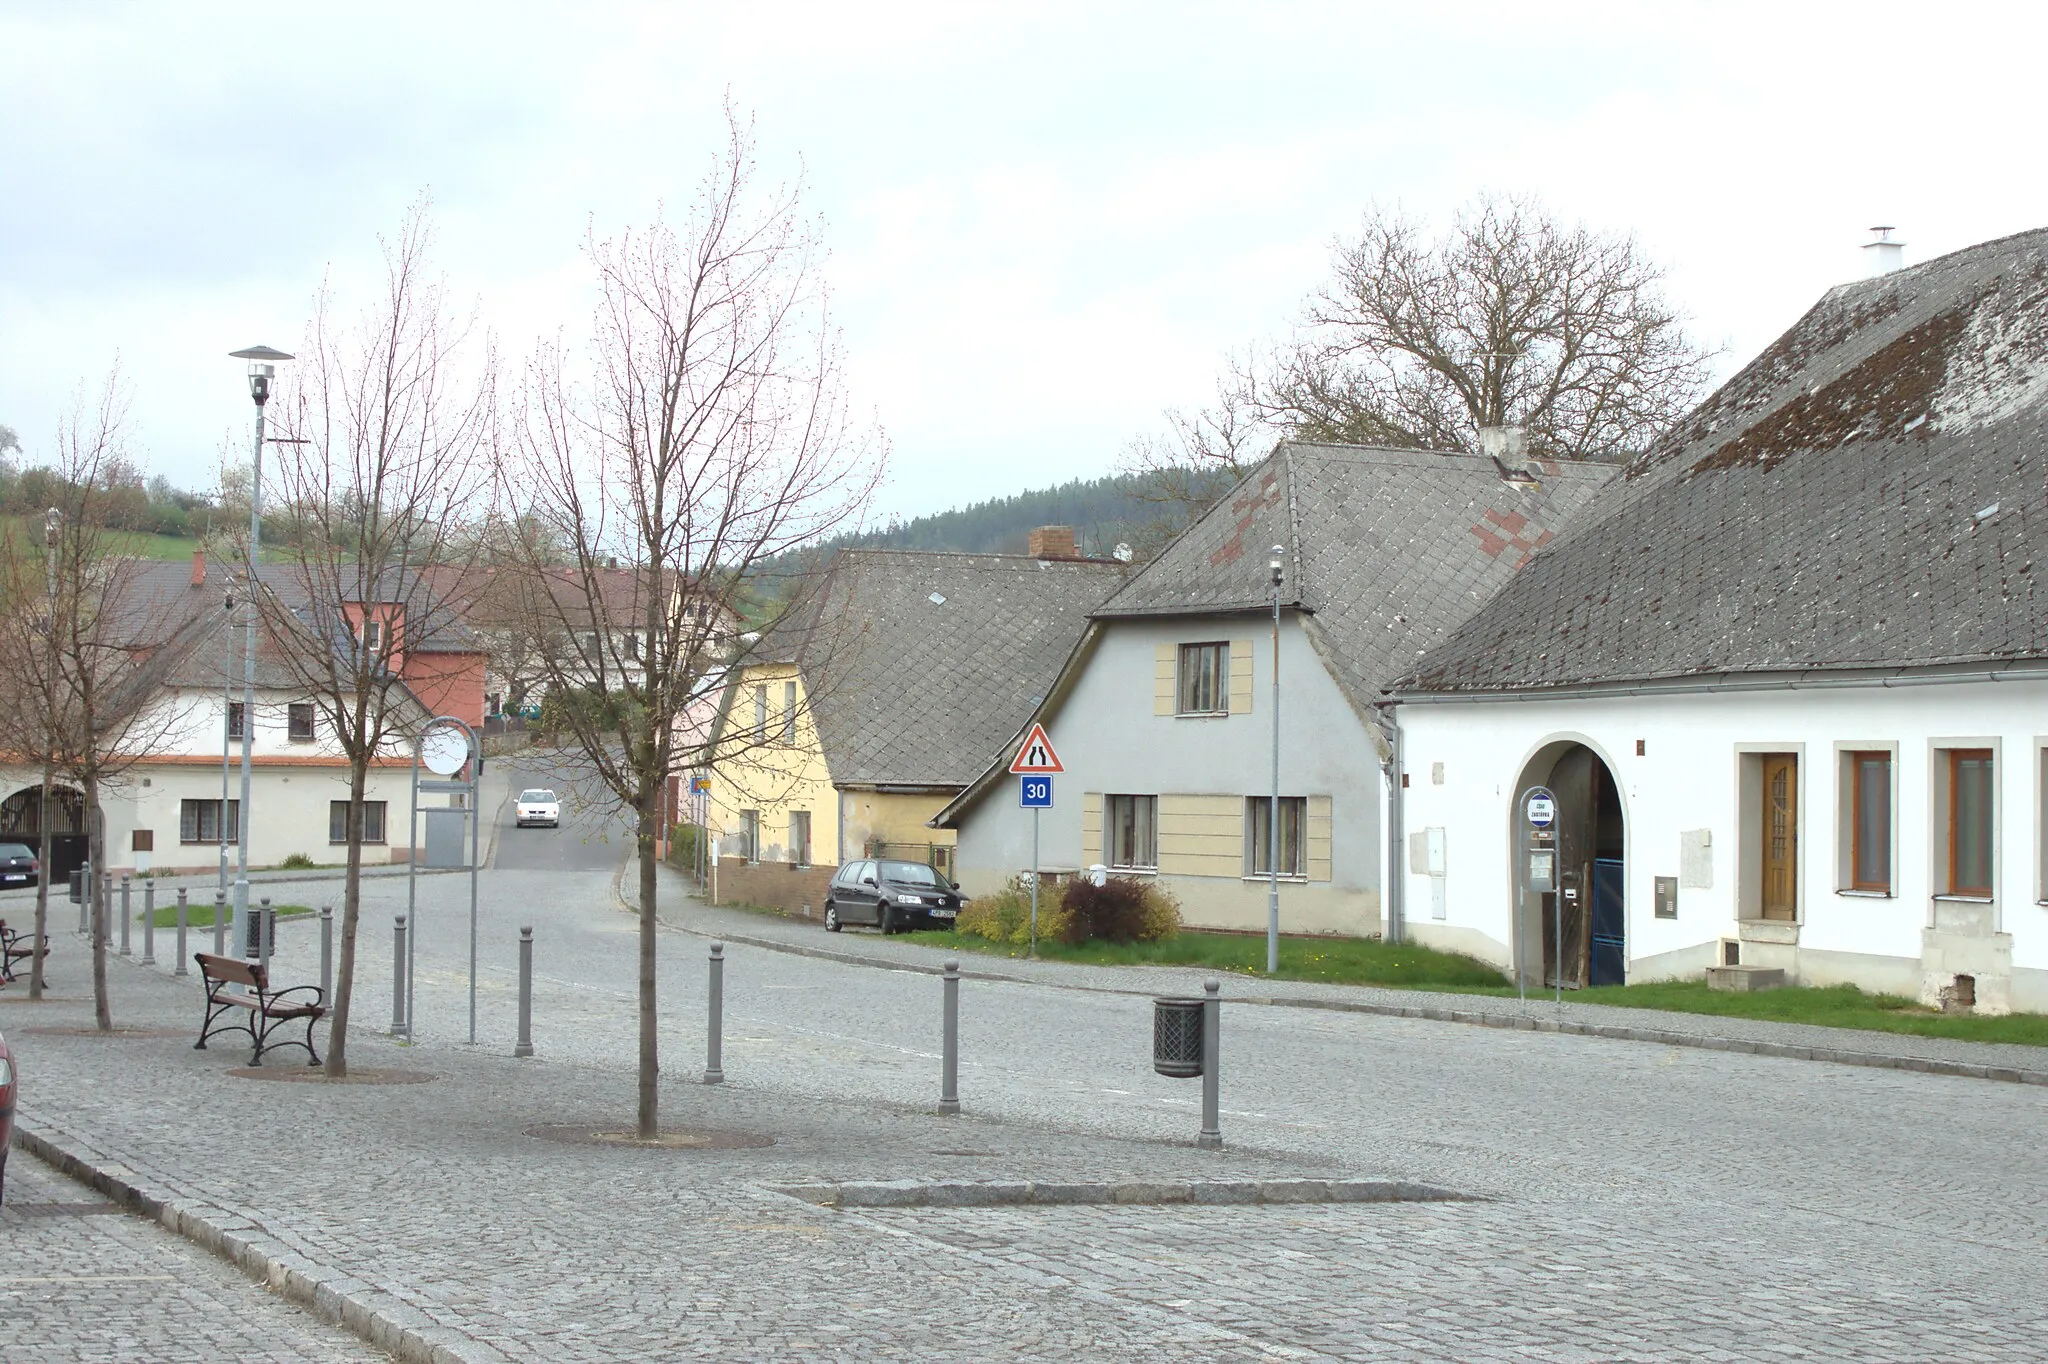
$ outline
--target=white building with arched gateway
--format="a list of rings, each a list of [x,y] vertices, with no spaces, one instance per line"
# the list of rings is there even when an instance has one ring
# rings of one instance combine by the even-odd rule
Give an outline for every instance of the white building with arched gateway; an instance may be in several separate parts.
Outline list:
[[[1533,986],[1697,977],[1709,967],[1781,972],[1792,983],[1858,985],[1985,1012],[2048,1008],[2048,586],[2048,279],[2048,229],[2011,237],[1836,289],[1606,490],[1588,515],[1394,686],[1382,712],[1398,738],[1402,774],[1400,911],[1411,937],[1497,961]],[[1554,841],[1534,846],[1522,797],[1536,785],[1556,794]],[[1531,881],[1532,853],[1552,853],[1553,890]]]

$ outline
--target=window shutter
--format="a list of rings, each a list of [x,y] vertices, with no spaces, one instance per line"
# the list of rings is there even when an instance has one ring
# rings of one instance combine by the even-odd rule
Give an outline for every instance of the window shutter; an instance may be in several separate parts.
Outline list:
[[[1308,881],[1332,881],[1333,818],[1332,797],[1311,795],[1306,802],[1307,827],[1305,831]]]
[[[1250,640],[1231,640],[1229,646],[1229,713],[1234,714],[1247,714],[1252,712],[1253,688],[1253,665],[1252,644]]]
[[[1105,861],[1102,855],[1103,841],[1103,816],[1104,798],[1101,792],[1087,792],[1083,799],[1081,826],[1082,835],[1081,866],[1085,868]]]
[[[1155,685],[1155,715],[1173,715],[1176,711],[1176,692],[1177,646],[1172,643],[1161,643],[1156,648]]]

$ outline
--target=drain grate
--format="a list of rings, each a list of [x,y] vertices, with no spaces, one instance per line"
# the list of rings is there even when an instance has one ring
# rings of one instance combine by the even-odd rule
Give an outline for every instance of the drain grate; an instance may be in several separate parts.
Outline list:
[[[99,1202],[54,1202],[32,1203],[9,1202],[0,1206],[0,1211],[23,1217],[53,1217],[115,1215],[123,1214],[125,1210],[116,1204]]]

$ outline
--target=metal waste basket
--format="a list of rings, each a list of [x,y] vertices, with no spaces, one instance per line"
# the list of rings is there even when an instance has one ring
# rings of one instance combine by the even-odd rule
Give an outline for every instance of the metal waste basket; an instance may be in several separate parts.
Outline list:
[[[1193,1078],[1203,1075],[1203,1020],[1204,1000],[1197,998],[1159,997],[1155,999],[1153,1064],[1156,1073],[1173,1078]]]
[[[82,868],[70,872],[68,878],[68,898],[70,903],[77,904],[83,903],[83,887],[85,872]]]

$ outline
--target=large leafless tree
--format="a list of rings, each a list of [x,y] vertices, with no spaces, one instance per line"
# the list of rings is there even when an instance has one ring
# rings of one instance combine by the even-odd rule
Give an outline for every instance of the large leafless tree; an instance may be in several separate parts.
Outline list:
[[[1694,341],[1664,291],[1665,273],[1631,236],[1561,222],[1532,199],[1484,196],[1458,213],[1441,236],[1399,209],[1371,208],[1355,237],[1334,242],[1332,276],[1309,299],[1288,341],[1230,358],[1214,406],[1170,417],[1168,436],[1137,441],[1126,460],[1134,472],[1152,473],[1170,493],[1176,472],[1192,468],[1239,473],[1265,454],[1275,436],[1424,450],[1476,452],[1481,428],[1519,426],[1532,457],[1614,461],[1640,450],[1700,399],[1710,378],[1712,353]]]
[[[366,792],[373,766],[410,758],[412,737],[427,714],[420,705],[453,684],[468,658],[456,650],[478,587],[476,528],[487,519],[494,481],[494,363],[489,353],[469,354],[470,325],[452,313],[429,263],[430,223],[421,203],[384,245],[384,274],[377,296],[352,321],[336,318],[332,296],[323,289],[297,363],[272,413],[283,434],[264,482],[283,561],[263,566],[255,601],[261,614],[266,653],[316,708],[318,722],[347,764],[346,865],[340,952],[325,1066],[330,1076],[345,1076],[360,904]]]
[[[727,141],[691,200],[686,218],[587,243],[601,296],[587,352],[544,347],[530,366],[515,452],[506,469],[511,511],[545,533],[510,540],[529,547],[520,573],[529,638],[550,643],[540,657],[547,690],[568,701],[552,708],[592,788],[629,818],[635,842],[639,933],[638,1135],[653,1139],[659,1131],[656,977],[657,849],[671,777],[704,756],[689,750],[745,646],[733,632],[754,566],[855,522],[879,477],[881,444],[848,416],[837,334],[830,323],[815,226],[802,216],[799,186],[761,187],[750,130],[728,112]]]

